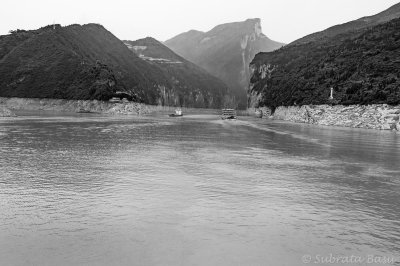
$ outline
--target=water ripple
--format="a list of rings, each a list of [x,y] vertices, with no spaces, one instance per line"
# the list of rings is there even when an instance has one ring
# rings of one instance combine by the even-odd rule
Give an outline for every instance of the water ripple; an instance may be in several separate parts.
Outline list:
[[[179,120],[163,117],[123,118],[83,115],[79,116],[44,116],[24,117],[0,120],[0,265],[7,265],[292,265],[300,265],[302,254],[399,254],[400,194],[400,142],[398,136],[381,132],[338,128],[316,127],[297,124],[257,121],[250,118],[234,122],[222,121],[215,116],[189,116]]]

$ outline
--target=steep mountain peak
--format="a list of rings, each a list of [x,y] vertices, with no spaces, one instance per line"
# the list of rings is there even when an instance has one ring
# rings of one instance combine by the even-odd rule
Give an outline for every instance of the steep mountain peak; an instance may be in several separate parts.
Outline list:
[[[261,23],[261,19],[259,18],[250,18],[248,19],[244,22],[255,23]]]
[[[260,18],[252,18],[244,21],[227,23],[216,26],[209,31],[204,33],[200,32],[184,33],[166,41],[165,44],[175,52],[185,58],[204,68],[210,73],[218,77],[227,84],[235,93],[236,98],[241,108],[245,108],[247,104],[246,99],[246,92],[250,75],[249,73],[248,66],[254,55],[260,52],[267,52],[279,48],[284,44],[268,39],[262,32]]]
[[[248,19],[244,21],[238,22],[234,22],[226,23],[219,25],[218,25],[212,29],[207,33],[205,34],[209,35],[218,34],[226,32],[229,32],[229,34],[233,34],[237,35],[244,34],[250,34],[255,33],[257,37],[258,35],[259,37],[262,32],[261,27],[261,19],[257,18],[252,18],[254,19]]]
[[[255,33],[259,36],[262,33],[261,20],[260,18],[254,18],[250,19],[247,19],[245,22],[245,23],[250,25],[251,29],[254,29]]]

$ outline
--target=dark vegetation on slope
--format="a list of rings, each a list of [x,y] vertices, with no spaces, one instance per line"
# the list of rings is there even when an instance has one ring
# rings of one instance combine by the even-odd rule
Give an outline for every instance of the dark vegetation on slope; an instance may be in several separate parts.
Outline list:
[[[0,37],[0,47],[2,47],[0,54],[0,96],[12,97],[60,98],[69,99],[90,99],[107,100],[117,91],[126,91],[131,93],[135,99],[146,102],[155,102],[157,95],[153,91],[146,88],[154,86],[150,78],[156,78],[159,74],[138,58],[130,53],[123,43],[100,25],[94,24],[83,25],[73,25],[65,27],[58,26],[49,26],[33,31],[21,31]]]
[[[362,29],[358,28],[354,31],[349,31],[327,38],[315,38],[311,41],[306,43],[295,42],[274,52],[268,53],[261,53],[256,56],[251,65],[254,72],[251,78],[251,92],[263,95],[260,104],[274,108],[281,105],[327,104],[376,104],[380,103],[395,104],[400,104],[400,19],[397,19],[372,27]],[[334,87],[334,100],[329,100],[330,87]],[[268,69],[263,79],[261,68]]]
[[[125,44],[138,56],[153,66],[158,68],[167,76],[171,77],[175,87],[175,91],[166,91],[162,98],[163,103],[167,105],[174,105],[177,100],[177,95],[183,94],[187,91],[192,91],[191,96],[194,107],[220,107],[213,104],[215,99],[222,99],[222,106],[229,106],[231,101],[230,95],[227,85],[201,68],[173,52],[173,51],[160,42],[153,38],[149,37],[134,41],[124,41]]]
[[[130,95],[132,100],[153,104],[162,104],[162,96],[165,91],[176,91],[177,105],[188,106],[194,106],[193,98],[195,94],[191,88],[179,89],[174,80],[168,73],[141,59],[129,50],[125,44],[100,25],[96,24],[72,25],[63,28],[59,25],[47,26],[37,30],[29,31],[17,30],[8,35],[0,36],[0,96],[7,97],[51,98],[74,99],[88,99],[107,100],[115,95],[119,91],[125,92]],[[225,92],[221,88],[220,93],[212,102],[213,106],[220,106]]]

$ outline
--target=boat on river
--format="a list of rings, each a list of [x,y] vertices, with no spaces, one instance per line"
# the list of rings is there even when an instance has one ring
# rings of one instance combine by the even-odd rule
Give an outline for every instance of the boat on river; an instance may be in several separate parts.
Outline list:
[[[226,120],[235,120],[237,116],[236,115],[236,110],[234,109],[222,109],[221,119]]]
[[[175,113],[171,114],[169,114],[169,117],[182,117],[183,115],[182,110],[179,108],[175,110]]]

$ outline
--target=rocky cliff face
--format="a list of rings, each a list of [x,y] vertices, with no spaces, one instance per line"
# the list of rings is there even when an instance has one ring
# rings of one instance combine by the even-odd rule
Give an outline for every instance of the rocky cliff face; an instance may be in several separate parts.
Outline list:
[[[346,106],[338,105],[334,106],[326,105],[306,105],[302,106],[278,107],[275,111],[273,117],[275,119],[301,123],[305,123],[318,125],[350,127],[358,128],[400,131],[400,123],[399,119],[400,113],[400,106],[391,106],[382,104],[380,105],[356,105]]]
[[[261,51],[266,52],[274,50],[282,46],[284,44],[271,40],[262,33],[260,19],[249,19],[243,22],[230,23],[219,25],[207,32],[191,31],[179,35],[165,42],[165,44],[175,52],[183,57],[200,66],[226,83],[234,92],[241,108],[245,108],[247,104],[246,92],[248,87],[248,81],[250,77],[248,66],[255,55]]]
[[[159,99],[159,104],[174,106],[178,105],[180,100],[180,95],[188,94],[191,102],[191,106],[196,107],[205,107],[218,108],[225,103],[220,100],[231,94],[227,86],[222,81],[208,73],[203,69],[188,61],[175,53],[163,44],[151,37],[147,37],[136,41],[124,41],[128,48],[141,59],[151,65],[152,67],[157,68],[173,81],[172,89],[165,86],[158,87],[162,92]]]
[[[273,109],[279,106],[285,106],[315,104],[389,104],[396,105],[400,103],[400,76],[398,70],[400,66],[400,18],[400,3],[377,15],[365,18],[330,28],[325,31],[313,34],[300,39],[276,51],[267,53],[260,53],[256,55],[250,66],[251,75],[249,91],[252,106],[268,106]],[[333,99],[330,98],[331,87],[333,91]]]

